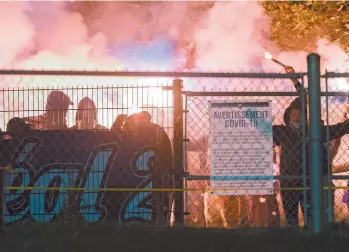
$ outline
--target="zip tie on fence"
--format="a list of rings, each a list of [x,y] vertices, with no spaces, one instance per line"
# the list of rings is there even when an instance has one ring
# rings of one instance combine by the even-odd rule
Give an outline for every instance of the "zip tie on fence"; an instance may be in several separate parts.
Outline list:
[[[21,187],[5,186],[4,189],[9,190],[37,190],[60,191],[89,191],[124,192],[183,192],[200,191],[211,192],[220,191],[253,190],[257,190],[288,191],[297,191],[310,190],[310,187],[302,188],[303,187],[287,188],[288,187],[276,189],[272,188],[189,188],[185,189],[179,188],[124,188],[84,188],[64,187],[60,188],[54,187]],[[349,189],[349,186],[345,186],[341,187],[323,187],[324,190]]]

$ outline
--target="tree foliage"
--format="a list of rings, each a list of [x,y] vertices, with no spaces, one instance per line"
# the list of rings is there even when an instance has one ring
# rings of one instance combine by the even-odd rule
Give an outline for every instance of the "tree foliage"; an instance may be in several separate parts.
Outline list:
[[[316,45],[316,41],[320,38],[325,38],[332,42],[339,43],[344,50],[349,51],[349,1],[307,1],[261,1],[260,3],[265,9],[266,14],[272,18],[272,23],[270,35],[270,39],[274,41],[282,50],[287,50],[291,51],[298,50],[310,51],[315,49]],[[104,2],[86,1],[88,2],[75,2],[70,5],[70,8],[81,13],[84,17],[88,24],[93,21],[98,12],[103,8]],[[187,15],[194,17],[199,16],[209,10],[215,3],[211,1],[193,2],[188,2],[189,6]],[[121,4],[131,6],[129,8],[141,8],[154,2],[134,1]]]
[[[271,30],[271,38],[281,49],[288,50],[300,50],[311,51],[316,45],[316,41],[320,38],[325,38],[332,42],[338,42],[344,50],[349,51],[349,3],[345,1],[336,2],[330,1],[316,1],[294,2],[273,1],[271,2],[261,2],[261,5],[265,8],[266,14],[273,18]]]

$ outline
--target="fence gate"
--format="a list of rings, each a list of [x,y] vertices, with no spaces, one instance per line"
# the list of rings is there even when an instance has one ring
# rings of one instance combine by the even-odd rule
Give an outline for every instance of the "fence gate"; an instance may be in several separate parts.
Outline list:
[[[216,195],[212,193],[210,182],[211,177],[209,159],[209,136],[210,132],[209,117],[210,102],[240,102],[244,104],[254,102],[270,102],[272,110],[272,125],[284,125],[284,113],[293,100],[300,96],[293,86],[291,81],[285,79],[290,78],[286,75],[271,76],[257,75],[250,75],[239,75],[217,79],[216,83],[220,83],[220,87],[224,86],[226,91],[215,92],[213,86],[212,91],[183,91],[184,129],[184,162],[186,178],[184,182],[185,192],[184,196],[186,217],[185,222],[188,226],[207,227],[219,227],[234,228],[251,226],[266,227],[276,227],[285,225],[285,212],[279,191],[273,191],[272,195],[259,194],[250,195],[246,192],[242,195]],[[275,148],[274,163],[275,173],[269,175],[274,179],[273,175],[278,175],[279,148]],[[293,176],[295,180],[301,181],[303,176]],[[300,219],[302,223],[304,218],[300,212]],[[235,86],[227,83],[242,83]],[[258,180],[250,178],[251,182]],[[299,191],[305,190],[301,187]]]
[[[309,113],[306,113],[307,103],[301,101],[301,139],[298,148],[291,150],[289,158],[294,159],[300,167],[301,171],[296,174],[288,173],[284,171],[280,175],[280,146],[273,146],[274,153],[273,157],[274,169],[274,174],[267,174],[275,181],[273,194],[269,195],[256,193],[250,194],[246,192],[242,195],[217,195],[212,193],[212,175],[210,169],[209,154],[210,117],[209,119],[210,102],[234,102],[238,101],[242,103],[251,102],[271,102],[273,129],[279,125],[285,125],[285,115],[290,105],[294,103],[296,98],[305,98],[306,92],[298,92],[290,79],[298,79],[304,88],[304,74],[241,74],[216,74],[199,75],[194,85],[191,81],[183,86],[201,89],[198,91],[183,91],[184,151],[184,170],[185,174],[184,185],[184,212],[187,213],[185,223],[190,226],[205,227],[218,227],[235,228],[251,226],[264,227],[282,227],[294,217],[300,226],[309,224],[310,186],[307,159],[308,152],[306,146],[309,140],[305,136]],[[338,149],[331,148],[336,145],[336,141],[329,142],[329,133],[327,129],[324,135],[324,146],[330,146],[324,149],[324,158],[331,161],[324,172],[323,193],[324,221],[339,221],[348,220],[348,194],[345,181],[348,177],[341,172],[348,172],[347,150],[347,135],[343,136]],[[327,73],[321,84],[321,118],[325,125],[333,125],[342,121],[346,93],[338,89],[338,83],[342,83],[341,78],[346,78],[349,74],[341,74]],[[239,178],[243,182],[247,180],[256,181],[256,178]],[[240,180],[231,176],[228,180]],[[332,180],[333,184],[326,186],[328,181]],[[292,199],[296,194],[297,200]],[[292,137],[288,136],[291,142]],[[319,230],[314,226],[314,230]]]

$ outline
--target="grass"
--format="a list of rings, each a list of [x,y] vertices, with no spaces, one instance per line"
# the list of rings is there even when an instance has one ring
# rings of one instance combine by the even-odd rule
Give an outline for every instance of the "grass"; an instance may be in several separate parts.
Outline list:
[[[288,229],[284,228],[274,229],[254,228],[233,230],[219,229],[206,229],[178,227],[174,228],[165,227],[159,228],[137,225],[118,226],[111,223],[98,224],[74,223],[63,223],[41,224],[35,223],[7,227],[4,234],[0,239],[0,245],[1,251],[12,252],[101,252],[113,251],[130,252],[136,251],[167,252],[195,251],[206,252],[234,251],[252,252],[289,252],[293,251],[298,252],[349,251],[349,225],[339,224],[328,227],[319,235],[312,234],[309,230],[299,229]]]

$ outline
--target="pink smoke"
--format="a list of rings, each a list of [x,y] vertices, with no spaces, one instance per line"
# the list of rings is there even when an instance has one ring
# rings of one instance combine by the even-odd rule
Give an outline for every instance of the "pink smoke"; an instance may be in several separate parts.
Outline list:
[[[130,43],[151,41],[156,35],[165,34],[179,46],[189,41],[196,45],[196,65],[199,70],[224,71],[255,71],[283,71],[280,67],[264,58],[265,51],[269,51],[280,60],[300,71],[306,71],[306,52],[281,52],[269,39],[271,19],[264,13],[264,9],[256,2],[219,2],[206,12],[198,12],[190,16],[191,2],[160,2],[132,5],[126,2],[106,2],[93,13],[93,18],[86,19],[78,12],[73,12],[69,7],[69,2],[14,2],[10,3],[0,3],[0,33],[2,37],[0,44],[0,68],[72,69],[120,69],[122,64],[108,54],[108,47]],[[328,70],[344,70],[347,55],[337,44],[329,44],[324,40],[319,40],[317,52],[323,56],[322,66]],[[180,49],[176,53],[182,53]]]
[[[1,56],[0,63],[0,67],[5,68],[46,69],[81,69],[90,70],[99,69],[104,70],[108,69],[112,70],[120,69],[120,63],[107,54],[107,44],[105,35],[98,32],[92,35],[89,34],[84,19],[80,13],[67,11],[65,2],[14,2],[10,3],[0,3],[0,34],[2,34],[2,38],[0,42],[0,49]]]
[[[296,71],[306,72],[306,60],[307,52],[282,52],[269,38],[271,19],[264,13],[264,9],[256,2],[219,2],[205,12],[199,11],[194,12],[190,2],[157,2],[132,5],[126,2],[105,2],[87,19],[78,10],[73,12],[69,2],[15,2],[7,3],[1,2],[0,7],[0,33],[3,37],[0,41],[0,68],[87,70],[123,70],[123,63],[111,56],[109,49],[114,46],[120,46],[131,43],[152,41],[157,35],[165,35],[179,47],[174,53],[180,58],[186,53],[182,48],[190,42],[196,46],[195,63],[197,70],[244,72],[285,72],[280,66],[264,57],[265,51],[270,51],[279,61],[294,67]],[[13,76],[0,79],[0,87],[26,87],[100,85],[135,84],[155,82],[159,85],[159,79],[147,79],[95,78],[49,77],[38,80],[34,77],[19,78]],[[232,90],[237,89],[261,87],[261,80],[223,79],[219,80],[205,79],[185,79],[185,89],[217,88],[217,82],[220,88]],[[345,71],[348,55],[338,46],[320,38],[317,51],[322,57],[322,69]],[[263,81],[263,86],[288,86],[293,85],[287,80]],[[172,80],[164,78],[160,84],[168,85]],[[336,80],[331,85],[338,86]],[[346,86],[343,80],[339,85]],[[157,69],[162,68],[161,63]],[[156,66],[156,61],[151,67]]]
[[[213,71],[217,70],[238,72],[264,71],[271,72],[284,72],[282,68],[271,61],[265,60],[264,55],[265,51],[270,51],[274,57],[286,64],[294,67],[296,71],[300,71],[304,72],[307,70],[306,57],[308,53],[303,51],[289,52],[283,52],[278,49],[273,42],[268,39],[270,32],[271,19],[264,13],[264,9],[256,2],[219,2],[202,18],[197,31],[194,36],[199,57],[197,64],[199,69],[209,69]],[[322,56],[322,65],[323,69],[344,71],[348,55],[342,50],[338,44],[330,43],[324,39],[319,39],[316,52]]]
[[[35,32],[33,27],[28,17],[25,12],[28,10],[27,4],[23,2],[14,3],[6,2],[0,2],[0,32],[1,36],[0,45],[0,67],[11,67],[15,60],[17,56],[30,48]]]

